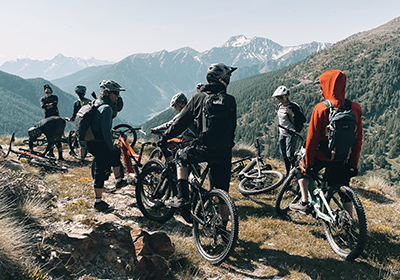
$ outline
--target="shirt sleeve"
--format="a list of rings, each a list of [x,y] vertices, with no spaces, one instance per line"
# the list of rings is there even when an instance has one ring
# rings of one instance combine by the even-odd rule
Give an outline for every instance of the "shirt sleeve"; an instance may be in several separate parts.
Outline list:
[[[105,106],[105,107],[101,113],[101,130],[103,138],[109,150],[113,150],[114,148],[113,144],[112,131],[112,110],[110,106]]]

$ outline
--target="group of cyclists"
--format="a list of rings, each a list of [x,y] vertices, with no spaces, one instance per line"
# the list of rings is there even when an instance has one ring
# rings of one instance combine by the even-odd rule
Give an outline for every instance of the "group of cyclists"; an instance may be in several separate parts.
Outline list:
[[[179,113],[170,121],[150,130],[162,137],[157,143],[166,158],[172,159],[172,155],[167,148],[168,140],[178,136],[191,141],[190,145],[178,151],[175,156],[177,164],[177,195],[165,201],[165,205],[172,208],[179,208],[185,219],[190,223],[190,215],[184,215],[189,199],[187,164],[202,162],[208,162],[210,167],[211,181],[214,187],[229,192],[232,154],[237,119],[235,98],[227,92],[231,75],[238,68],[227,66],[222,63],[215,63],[208,67],[206,75],[207,84],[198,84],[196,93],[188,100],[181,91],[172,97],[170,106],[176,109]],[[297,179],[301,193],[301,200],[288,206],[294,211],[309,213],[311,206],[307,198],[308,178],[326,166],[328,185],[341,184],[348,185],[350,178],[357,175],[357,167],[362,145],[362,125],[361,121],[362,111],[358,103],[351,101],[351,108],[357,119],[356,139],[348,158],[339,160],[329,159],[322,149],[327,142],[327,127],[329,123],[330,108],[321,102],[314,107],[309,124],[305,147],[306,151]],[[94,207],[99,212],[111,212],[114,208],[102,199],[104,184],[110,174],[110,169],[114,173],[117,190],[126,185],[121,169],[120,150],[113,145],[112,120],[123,107],[123,103],[120,93],[126,90],[113,80],[103,80],[100,84],[100,95],[93,102],[98,105],[91,122],[91,126],[95,139],[82,146],[94,156],[93,184],[95,196]],[[92,101],[85,97],[87,87],[79,85],[75,88],[78,98],[74,104],[72,118],[60,118],[57,106],[58,98],[53,94],[50,86],[46,84],[44,88],[46,96],[41,99],[41,105],[45,112],[45,118],[29,129],[29,147],[33,149],[32,143],[43,133],[46,135],[48,143],[45,153],[52,153],[53,144],[58,148],[59,160],[63,160],[61,141],[65,126],[65,121],[73,121],[80,107]],[[338,108],[344,107],[345,101],[346,75],[340,70],[328,70],[320,75],[315,83],[322,97]],[[299,131],[306,120],[301,107],[289,99],[289,89],[280,85],[272,95],[279,101],[277,111],[279,125]],[[296,135],[280,130],[279,145],[287,172],[295,165],[294,153],[297,140]],[[225,110],[222,120],[223,127],[213,128],[212,119],[218,119],[218,112],[204,113],[212,103],[225,106],[216,107],[214,111]],[[344,208],[352,215],[352,204],[348,201],[343,201]],[[221,203],[220,212],[222,220],[227,216],[225,207]],[[211,95],[224,97],[219,99],[208,100]]]

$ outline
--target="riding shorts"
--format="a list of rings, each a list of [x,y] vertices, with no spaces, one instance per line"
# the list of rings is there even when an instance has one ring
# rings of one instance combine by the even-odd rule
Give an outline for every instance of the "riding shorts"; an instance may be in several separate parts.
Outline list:
[[[232,150],[230,149],[217,153],[209,153],[206,147],[198,145],[193,145],[180,150],[176,154],[177,165],[183,167],[187,167],[188,164],[193,164],[201,162],[206,162],[210,165],[211,183],[214,187],[220,189],[224,190],[228,192],[230,184],[231,168]]]

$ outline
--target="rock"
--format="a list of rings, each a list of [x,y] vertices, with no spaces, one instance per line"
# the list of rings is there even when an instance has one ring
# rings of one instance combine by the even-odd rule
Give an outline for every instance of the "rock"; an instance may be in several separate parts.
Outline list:
[[[55,233],[53,236],[59,248],[55,255],[62,262],[67,266],[73,265],[78,269],[84,267],[93,267],[95,263],[104,262],[115,268],[123,276],[131,276],[142,279],[160,279],[169,271],[169,263],[167,258],[173,254],[175,249],[173,244],[168,236],[162,232],[157,232],[150,234],[143,230],[133,230],[129,227],[111,223],[101,223],[87,219],[83,220],[81,224],[71,223],[75,227],[69,229],[67,233],[63,232]]]

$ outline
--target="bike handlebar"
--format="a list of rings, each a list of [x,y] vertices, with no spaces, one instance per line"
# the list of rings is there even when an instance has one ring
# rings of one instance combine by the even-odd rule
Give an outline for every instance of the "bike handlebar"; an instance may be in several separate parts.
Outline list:
[[[301,134],[300,134],[296,131],[294,129],[285,127],[279,124],[278,123],[278,127],[279,127],[289,132],[290,134],[295,135],[301,138],[302,141],[304,141],[304,139]]]

